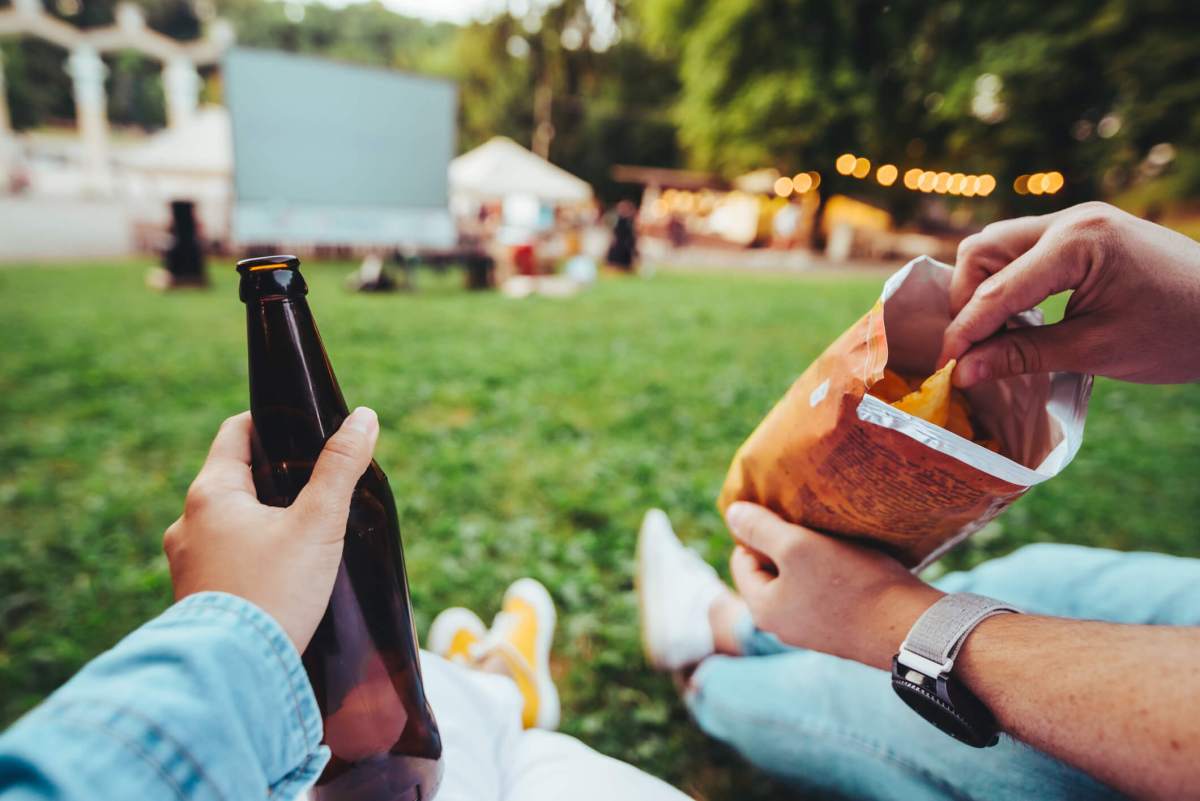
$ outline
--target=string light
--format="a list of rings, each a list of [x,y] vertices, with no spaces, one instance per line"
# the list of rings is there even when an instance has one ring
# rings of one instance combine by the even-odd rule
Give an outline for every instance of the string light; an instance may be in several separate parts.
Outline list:
[[[1035,195],[1043,195],[1054,194],[1061,190],[1065,184],[1065,179],[1062,173],[1057,171],[1052,171],[1045,173],[1035,173],[1031,175],[1020,175],[1013,181],[1013,188],[1016,193],[1022,195],[1030,194]]]
[[[798,194],[802,194],[814,188],[814,182],[811,173],[797,173],[792,179],[793,190]]]
[[[777,179],[774,184],[774,190],[776,195],[781,198],[785,198],[792,194],[794,186],[792,178],[784,176]]]
[[[903,186],[910,191],[931,192],[966,197],[987,197],[997,188],[995,176],[986,173],[977,175],[955,172],[923,170],[917,166],[903,171]],[[1052,171],[1019,176],[1013,183],[1013,190],[1019,194],[1053,194],[1061,190],[1066,183],[1062,172]],[[871,162],[867,158],[845,152],[836,159],[835,166],[839,174],[862,179],[871,174]],[[889,187],[895,184],[901,177],[900,169],[895,164],[887,163],[879,166],[875,171],[875,179],[880,186]],[[794,191],[801,192],[816,188],[820,181],[819,173],[799,173],[792,180]],[[806,175],[812,175],[812,185],[807,187]]]

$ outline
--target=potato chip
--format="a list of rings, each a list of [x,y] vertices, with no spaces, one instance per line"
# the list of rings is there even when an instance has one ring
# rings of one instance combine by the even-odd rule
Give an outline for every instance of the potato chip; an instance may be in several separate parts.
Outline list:
[[[893,403],[907,395],[912,391],[907,380],[896,372],[885,368],[883,378],[871,386],[869,390],[870,394],[888,403]]]
[[[950,432],[969,440],[973,440],[975,435],[974,429],[970,419],[970,412],[968,403],[965,397],[959,390],[955,389],[951,393],[948,419],[946,427]]]
[[[937,371],[922,383],[920,388],[890,405],[945,429],[950,412],[951,376],[957,360],[950,360],[943,368]]]

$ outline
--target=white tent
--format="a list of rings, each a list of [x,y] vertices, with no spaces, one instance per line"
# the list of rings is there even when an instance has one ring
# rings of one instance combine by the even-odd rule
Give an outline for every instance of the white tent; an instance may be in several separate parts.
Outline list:
[[[506,137],[495,137],[479,147],[452,160],[449,169],[450,192],[452,197],[470,201],[498,200],[513,195],[532,196],[547,204],[588,202],[593,196],[592,189],[588,183],[540,157]]]

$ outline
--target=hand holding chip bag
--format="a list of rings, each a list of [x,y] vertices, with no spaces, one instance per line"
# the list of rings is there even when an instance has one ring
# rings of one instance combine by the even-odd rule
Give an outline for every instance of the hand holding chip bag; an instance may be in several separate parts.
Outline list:
[[[811,364],[736,453],[717,504],[722,512],[734,501],[744,500],[768,507],[788,521],[826,532],[871,540],[913,569],[924,565],[998,515],[1030,487],[1057,474],[1072,460],[1080,445],[1092,377],[1069,373],[1018,376],[973,387],[964,393],[952,387],[954,361],[935,371],[944,331],[949,324],[950,268],[923,257],[911,262],[887,280],[879,302]],[[1041,324],[1039,313],[1028,312],[1009,321],[1011,327]]]

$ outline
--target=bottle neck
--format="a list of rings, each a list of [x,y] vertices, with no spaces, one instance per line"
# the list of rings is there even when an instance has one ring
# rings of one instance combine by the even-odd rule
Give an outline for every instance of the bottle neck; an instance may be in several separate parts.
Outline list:
[[[328,439],[340,426],[348,411],[307,302],[301,292],[275,292],[271,286],[261,294],[243,280],[242,290],[247,312],[250,396],[252,417],[266,457],[271,462],[291,460],[313,462]]]

